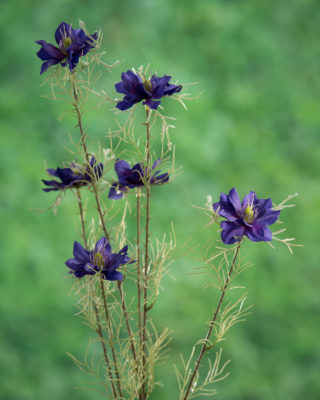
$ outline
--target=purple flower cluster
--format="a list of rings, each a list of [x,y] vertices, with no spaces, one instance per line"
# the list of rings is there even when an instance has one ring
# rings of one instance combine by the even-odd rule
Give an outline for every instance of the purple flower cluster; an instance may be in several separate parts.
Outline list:
[[[83,248],[80,243],[76,241],[74,242],[73,253],[74,258],[67,260],[65,264],[71,269],[70,273],[74,274],[75,277],[80,278],[86,275],[95,275],[97,272],[102,274],[103,279],[113,281],[123,281],[123,276],[117,269],[122,265],[134,262],[127,256],[128,246],[123,247],[118,253],[112,253],[111,245],[105,237],[102,237],[96,244],[94,250],[89,251]]]
[[[278,220],[280,212],[272,209],[272,203],[271,199],[258,199],[255,192],[251,191],[241,202],[238,194],[235,188],[230,190],[228,195],[221,193],[220,200],[219,202],[213,204],[213,208],[218,214],[227,220],[221,222],[221,229],[222,227],[221,238],[225,244],[231,244],[240,241],[245,234],[250,240],[255,242],[272,240],[272,234],[268,226],[273,224]]]
[[[143,104],[152,109],[157,109],[160,103],[162,102],[158,100],[165,96],[169,96],[173,94],[181,91],[182,87],[181,85],[177,86],[169,83],[171,76],[164,75],[163,77],[157,77],[153,75],[150,80],[144,80],[138,75],[129,70],[125,73],[122,73],[121,77],[121,81],[115,84],[116,91],[125,95],[122,101],[119,101],[116,106],[119,109],[123,111],[129,109],[135,104],[143,100]]]
[[[89,36],[88,37],[82,29],[73,29],[72,26],[64,22],[62,22],[57,29],[55,33],[55,39],[58,45],[58,47],[48,43],[44,40],[35,41],[36,43],[42,46],[36,55],[44,62],[42,65],[40,74],[44,73],[49,67],[60,63],[63,67],[67,65],[69,66],[70,71],[73,71],[79,61],[80,57],[85,55],[93,48],[98,37],[98,33],[97,32]]]
[[[91,157],[90,162],[90,166],[85,167],[74,164],[71,164],[70,168],[47,169],[47,172],[52,176],[59,178],[60,182],[56,180],[41,180],[48,188],[42,189],[46,192],[52,191],[63,190],[70,188],[75,188],[88,185],[94,179],[98,179],[102,176],[103,170],[103,164],[99,163],[97,166],[95,157]]]
[[[141,163],[137,163],[131,168],[127,161],[118,159],[115,164],[115,170],[117,174],[118,178],[118,182],[113,183],[109,192],[108,197],[115,200],[122,198],[124,193],[125,193],[130,189],[137,187],[141,187],[145,185],[145,180],[150,173],[156,168],[160,161],[159,159],[155,161],[150,171],[147,172]],[[161,174],[161,171],[157,171],[151,175],[150,180],[150,185],[157,185],[165,183],[169,181],[169,174],[167,173]]]

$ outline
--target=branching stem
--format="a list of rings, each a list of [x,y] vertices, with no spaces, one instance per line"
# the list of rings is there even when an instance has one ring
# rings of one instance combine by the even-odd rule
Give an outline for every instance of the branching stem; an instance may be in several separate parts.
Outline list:
[[[107,305],[103,279],[100,273],[100,286],[102,294],[105,313],[105,316],[107,324],[108,333],[110,341],[110,345],[112,353],[115,370],[117,381],[118,390],[121,398],[123,398],[120,379],[119,372],[115,350],[112,338],[112,331],[111,322],[109,316]]]
[[[214,312],[212,320],[210,321],[210,325],[208,331],[201,349],[194,369],[192,374],[183,400],[187,400],[189,396],[195,377],[200,365],[200,363],[204,354],[208,348],[208,342],[212,332],[215,323],[220,309],[226,292],[229,284],[230,280],[236,261],[242,241],[241,239],[237,244],[231,265],[224,285],[222,291],[218,304]]]
[[[71,81],[74,101],[74,105],[77,117],[78,125],[80,131],[81,137],[81,142],[85,156],[88,166],[90,166],[89,153],[87,148],[85,135],[82,122],[82,118],[80,109],[79,102],[76,85],[71,74]],[[99,197],[99,193],[95,175],[92,178],[92,185],[93,189],[100,220],[104,234],[109,242],[109,235],[107,231],[104,219],[104,214],[101,206]],[[90,172],[94,175],[93,171]]]
[[[151,178],[150,163],[150,110],[146,105],[146,128],[147,132],[146,143],[146,156],[145,175],[146,197],[146,214],[145,237],[145,248],[144,271],[143,310],[143,326],[142,330],[143,354],[143,369],[144,373],[143,380],[142,392],[139,396],[140,400],[146,399],[146,333],[147,315],[148,309],[147,305],[148,295],[148,280],[149,258],[149,241],[150,239],[149,234],[150,212],[150,182]]]
[[[134,338],[131,329],[129,321],[125,299],[125,297],[122,288],[122,282],[118,281],[118,288],[120,293],[122,309],[124,313],[126,324],[129,336],[130,344],[134,360],[136,363],[137,365],[137,360],[134,343]]]
[[[114,383],[114,379],[112,375],[112,371],[110,366],[110,362],[108,357],[102,329],[98,309],[93,297],[93,306],[97,323],[97,327],[96,331],[99,336],[103,351],[104,356],[111,385],[113,394],[115,399],[118,397],[115,388]],[[80,215],[82,235],[83,241],[86,249],[88,249],[85,226],[83,207],[82,202],[80,190],[78,187],[76,190],[76,194],[78,202]],[[117,368],[116,362],[114,359],[116,374],[118,381],[118,387],[120,396],[122,396],[120,385],[120,380]],[[114,353],[114,348],[112,344],[111,345],[112,350]],[[105,294],[103,297],[105,303]],[[107,308],[106,311],[107,313]]]
[[[77,115],[78,126],[80,131],[81,137],[81,142],[87,163],[90,166],[89,153],[87,147],[85,139],[85,135],[82,122],[82,117],[80,109],[79,102],[76,85],[73,78],[71,73],[71,78],[70,78],[72,86],[75,110]],[[100,202],[99,193],[95,176],[93,176],[92,183],[94,194],[99,215],[100,222],[104,233],[108,241],[110,241],[108,232],[107,231],[104,219],[104,216]],[[131,347],[135,363],[137,360],[134,345],[133,335],[130,327],[126,305],[123,293],[120,282],[119,282],[118,286],[120,294],[121,302],[125,317],[127,327],[130,339]],[[104,300],[104,306],[107,319],[107,325],[109,320],[108,315],[107,305],[105,299],[105,295],[103,285],[103,281],[101,287]],[[112,352],[114,356],[114,361],[116,366],[114,348]],[[118,371],[116,367],[116,373],[118,378]],[[101,335],[102,333],[101,327],[100,325]],[[120,381],[118,380],[118,381],[120,385]]]
[[[142,345],[142,325],[141,294],[141,275],[140,254],[141,251],[140,246],[140,221],[141,205],[140,198],[141,194],[140,192],[140,188],[137,188],[136,191],[137,203],[136,208],[137,208],[136,212],[137,222],[137,262],[136,260],[137,268],[137,282],[138,302],[137,306],[138,310],[138,320],[139,332],[140,348]]]

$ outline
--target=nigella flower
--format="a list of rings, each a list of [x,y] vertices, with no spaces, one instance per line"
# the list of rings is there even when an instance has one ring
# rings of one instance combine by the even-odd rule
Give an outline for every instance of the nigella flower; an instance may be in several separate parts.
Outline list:
[[[102,176],[103,168],[102,162],[97,165],[95,157],[92,156],[90,160],[90,166],[84,167],[72,163],[70,168],[47,169],[47,172],[52,176],[59,178],[61,182],[54,180],[49,181],[47,180],[41,180],[45,185],[50,187],[42,189],[46,192],[52,191],[63,190],[70,188],[75,188],[88,185],[94,179],[98,179]]]
[[[115,166],[115,170],[118,176],[118,182],[112,184],[111,188],[108,195],[109,199],[119,199],[123,197],[123,193],[127,192],[129,188],[141,187],[144,186],[147,174],[145,174],[146,168],[140,163],[135,164],[131,169],[129,163],[124,160],[117,159]],[[169,173],[160,174],[162,171],[156,171],[150,178],[150,184],[153,185],[162,184],[168,182],[169,178]],[[150,173],[156,168],[160,161],[161,160],[157,159],[149,172]]]
[[[57,29],[55,33],[55,39],[58,45],[58,47],[41,40],[35,42],[43,47],[37,52],[37,56],[45,62],[42,65],[40,74],[46,71],[49,67],[60,63],[63,67],[68,64],[71,72],[78,63],[80,57],[88,53],[89,50],[93,48],[98,37],[98,33],[97,32],[89,36],[88,37],[82,29],[73,29],[72,26],[64,22],[62,22]]]
[[[74,258],[69,259],[64,263],[71,269],[70,273],[74,274],[75,277],[80,278],[86,275],[94,275],[99,271],[104,279],[112,281],[123,281],[123,276],[117,269],[122,265],[134,262],[127,255],[128,246],[123,247],[118,253],[112,253],[111,245],[105,237],[102,237],[96,244],[94,250],[90,251],[83,248],[79,242],[75,241],[74,243],[73,252]]]
[[[166,96],[168,96],[181,91],[182,87],[181,85],[177,86],[169,83],[171,76],[164,75],[163,77],[157,77],[153,75],[150,80],[144,80],[138,75],[129,70],[125,73],[122,73],[121,78],[123,80],[115,84],[116,91],[125,95],[122,101],[119,101],[116,106],[119,109],[123,111],[128,109],[137,103],[143,100],[143,104],[152,109],[157,109],[161,101],[154,101]]]
[[[245,235],[251,240],[255,242],[262,241],[272,241],[272,234],[268,226],[276,222],[279,217],[280,211],[272,210],[272,203],[271,199],[258,199],[254,191],[252,191],[240,202],[238,194],[235,188],[230,190],[228,195],[221,193],[220,202],[214,203],[213,207],[216,212],[228,221],[221,221],[221,229],[222,227],[221,238],[225,244],[231,244],[237,242]]]

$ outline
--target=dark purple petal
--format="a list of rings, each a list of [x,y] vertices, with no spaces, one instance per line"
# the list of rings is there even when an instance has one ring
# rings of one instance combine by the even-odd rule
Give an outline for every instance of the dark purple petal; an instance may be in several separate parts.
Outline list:
[[[68,37],[71,37],[74,30],[73,29],[70,25],[64,22],[62,22],[58,27],[55,33],[55,39],[58,45],[60,45],[61,41]]]
[[[53,190],[54,191],[65,188],[65,185],[61,183],[54,180],[49,181],[47,180],[42,180],[43,183],[47,186],[51,186],[51,188],[44,188],[43,191],[48,192]]]
[[[228,196],[222,193],[220,197],[220,202],[213,204],[213,207],[216,212],[227,219],[227,221],[222,221],[221,226],[222,230],[221,237],[225,244],[231,244],[239,240],[244,234],[251,240],[256,242],[261,241],[268,241],[272,240],[272,234],[268,226],[276,222],[279,217],[280,211],[272,210],[272,203],[271,199],[258,199],[254,191],[252,191],[244,197],[240,206],[239,196],[234,188],[230,191]]]
[[[157,174],[161,172],[159,171],[151,178],[150,183],[153,184],[161,184],[165,183],[169,181],[169,174],[167,173],[165,173],[160,175]]]
[[[96,273],[96,272],[93,265],[89,264],[87,264],[83,266],[84,267],[75,271],[74,272],[74,276],[78,278],[81,278],[85,276],[86,275],[95,275]]]
[[[159,78],[155,76],[152,77],[150,81],[152,86],[152,96],[154,99],[158,99],[164,96],[168,96],[181,91],[182,87],[182,85],[176,86],[178,85],[170,84],[169,83],[171,76],[168,76],[164,75],[163,77]]]
[[[74,243],[73,252],[74,258],[84,263],[90,262],[90,251],[87,250],[83,248],[79,242],[75,241]]]
[[[151,99],[147,99],[147,100],[143,102],[143,105],[147,105],[150,109],[154,109],[156,110],[160,104],[162,102],[160,101],[155,101]]]
[[[261,209],[263,210],[259,210],[258,216],[256,218],[254,222],[255,223],[259,225],[271,225],[277,221],[279,217],[280,213],[280,210],[271,210],[269,209],[265,210]]]
[[[231,244],[239,241],[243,236],[245,232],[245,227],[242,225],[227,221],[222,221],[221,224],[222,231],[221,234],[221,238],[224,244]]]
[[[94,167],[94,175],[96,179],[102,178],[100,177],[102,176],[104,167],[102,163],[99,163],[98,165]]]
[[[119,110],[124,111],[130,108],[135,104],[140,101],[142,100],[140,99],[132,99],[124,98],[123,100],[118,102],[116,106],[116,108],[121,109]]]
[[[121,186],[116,183],[113,183],[111,187],[107,198],[115,200],[120,199],[123,197],[123,192],[127,190],[125,186]],[[121,189],[122,187],[122,191]]]
[[[82,29],[74,29],[73,32],[74,36],[74,40],[82,43],[86,42],[87,38],[86,34],[85,33]]]
[[[249,206],[253,206],[256,201],[256,195],[254,191],[251,191],[250,193],[245,196],[243,200],[241,205],[243,210],[244,210]]]
[[[71,269],[74,270],[78,270],[78,269],[83,267],[84,263],[73,258],[68,260],[64,263]]]
[[[179,93],[182,89],[182,85],[176,86],[178,85],[168,84],[165,89],[164,91],[164,95],[168,95],[167,96],[171,95],[175,93]]]
[[[56,169],[46,169],[46,172],[52,176],[59,177],[59,175],[57,173]]]
[[[124,175],[128,174],[131,172],[131,168],[129,163],[127,161],[119,159],[117,159],[115,165],[115,170],[119,178]]]
[[[58,62],[62,60],[65,56],[61,51],[61,50],[51,44],[50,44],[43,40],[40,40],[35,42],[43,47],[37,52],[37,55],[41,60],[46,61],[50,61],[53,59],[57,61]]]
[[[228,198],[229,202],[231,203],[234,208],[234,209],[239,216],[241,213],[241,205],[239,196],[235,188],[232,188],[229,193]]]
[[[73,53],[79,53],[85,46],[85,44],[80,42],[74,41],[76,42],[73,42],[68,46],[67,51],[70,56],[72,56]]]
[[[156,160],[153,165],[152,168],[153,171],[160,163],[162,161],[160,159],[156,159]]]
[[[87,274],[91,275],[95,275],[99,270],[99,268],[98,268],[94,265],[93,264],[88,262],[89,263],[84,264],[83,269],[86,273]]]
[[[115,270],[111,271],[106,270],[102,270],[102,272],[104,279],[111,281],[123,281],[123,276],[120,272]]]
[[[47,61],[45,62],[41,65],[40,75],[44,73],[51,65],[55,65],[51,63],[52,62]]]
[[[70,168],[60,168],[58,167],[56,171],[56,176],[59,177],[64,184],[68,184],[75,181],[76,180],[80,180],[82,179],[82,175],[75,175],[72,169]]]
[[[167,76],[165,75],[162,77],[157,77],[154,75],[153,75],[150,80],[150,82],[152,86],[152,96],[154,99],[158,99],[164,96],[165,88],[171,78],[171,76]]]
[[[73,272],[75,277],[77,278],[81,278],[85,276],[86,275],[88,274],[82,269],[78,269],[80,270],[77,270]],[[72,273],[72,271],[69,272]]]
[[[132,167],[130,174],[127,178],[127,186],[131,188],[144,185],[143,184],[144,175],[144,170],[141,164],[139,162]]]
[[[124,100],[128,102],[133,102],[133,104],[140,101],[144,98],[149,98],[150,94],[146,90],[141,78],[137,75],[132,72],[129,69],[126,73],[122,73],[121,77],[122,81],[122,85],[120,85],[120,82],[115,85],[116,91],[118,87],[121,93],[125,94],[126,96]]]
[[[231,222],[235,221],[239,219],[239,217],[233,206],[230,202],[227,195],[223,193],[221,193],[220,198],[220,202],[218,202],[213,204],[213,208],[216,213],[217,211],[219,215],[225,218],[229,221]]]
[[[246,233],[247,237],[252,241],[256,242],[263,241],[271,241],[272,239],[272,234],[270,230],[267,226],[258,225],[250,228],[247,228]]]
[[[272,207],[272,202],[271,198],[265,199],[257,199],[256,197],[255,204],[259,209],[271,209]]]
[[[124,84],[123,81],[121,81],[115,84],[115,88],[118,93],[122,93],[123,94],[128,95],[128,91],[124,88]]]
[[[182,86],[178,87],[178,86],[169,84],[170,76],[165,75],[162,77],[157,77],[153,75],[150,81],[143,81],[141,77],[129,70],[121,75],[121,81],[115,84],[116,92],[125,94],[123,100],[117,103],[116,107],[122,110],[126,110],[133,106],[136,103],[144,100],[143,104],[147,106],[151,109],[157,109],[161,101],[154,101],[154,99],[159,99],[166,95],[170,95],[181,90]]]
[[[98,252],[99,252],[108,244],[110,246],[109,242],[107,241],[106,237],[101,237],[96,243],[95,247],[95,251]]]
[[[86,36],[85,47],[82,49],[81,54],[82,56],[86,55],[89,51],[91,49],[95,47],[95,42],[98,38],[98,32],[96,32],[90,37],[91,36]]]
[[[111,246],[107,239],[105,237],[101,237],[95,246],[95,252],[98,252],[102,254],[105,262],[108,262],[111,256]]]
[[[133,71],[128,70],[126,73],[122,73],[121,76],[122,82],[123,80],[123,86],[124,88],[127,92],[127,94],[135,94],[136,88],[140,85],[144,86],[143,85],[143,83],[140,77],[132,72]]]
[[[87,54],[90,49],[94,47],[94,42],[98,36],[97,32],[92,35],[92,37],[86,35],[82,29],[78,29],[74,30],[69,24],[62,22],[57,29],[55,33],[55,38],[59,48],[52,45],[43,40],[37,41],[42,47],[37,54],[45,63],[42,64],[41,70],[41,74],[47,70],[51,66],[60,63],[63,67],[69,64],[70,71],[73,71],[79,61],[79,57]]]

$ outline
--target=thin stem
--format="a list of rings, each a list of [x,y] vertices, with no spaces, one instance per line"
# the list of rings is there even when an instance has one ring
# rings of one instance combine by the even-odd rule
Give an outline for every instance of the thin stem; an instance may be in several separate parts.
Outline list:
[[[146,214],[145,237],[145,248],[144,271],[143,310],[143,326],[142,330],[143,354],[143,369],[144,373],[143,380],[142,392],[140,395],[140,399],[145,399],[146,397],[146,334],[147,314],[148,310],[147,306],[148,290],[148,279],[149,257],[149,239],[150,207],[150,181],[151,177],[150,168],[150,109],[146,106],[146,128],[147,132],[146,145],[146,159],[145,172],[146,200]]]
[[[117,364],[117,360],[112,338],[112,329],[111,325],[107,306],[106,297],[103,280],[103,279],[100,273],[100,286],[102,294],[105,313],[106,322],[107,322],[108,333],[110,341],[110,345],[112,353],[114,365],[115,367],[115,372],[117,379],[117,384],[120,396],[122,399],[123,395],[122,392],[120,379],[119,372]]]
[[[134,343],[134,339],[129,322],[129,321],[125,299],[124,294],[122,288],[122,282],[118,281],[118,286],[120,294],[121,299],[121,303],[122,307],[125,317],[126,324],[129,336],[130,344],[134,360],[136,363],[137,365],[137,360]]]
[[[85,135],[82,122],[82,117],[79,105],[79,101],[76,86],[71,73],[71,82],[73,91],[74,105],[77,116],[78,126],[80,131],[81,137],[81,142],[85,156],[88,166],[90,166],[89,154],[85,139]],[[92,180],[91,180],[95,198],[100,220],[104,234],[109,242],[109,235],[107,231],[104,219],[102,208],[100,202],[98,189],[96,181],[94,175]]]
[[[137,306],[138,310],[138,320],[139,332],[140,346],[141,348],[142,342],[142,329],[141,296],[141,275],[140,254],[140,221],[141,205],[140,198],[141,194],[140,192],[140,188],[136,188],[137,206],[136,204],[137,212],[137,262],[136,260],[137,267],[137,282],[138,302]]]
[[[206,336],[200,352],[194,369],[190,379],[189,384],[187,388],[185,396],[184,395],[183,400],[187,400],[189,396],[193,383],[195,377],[199,367],[202,358],[205,352],[208,348],[208,342],[210,337],[222,303],[228,286],[230,282],[231,275],[234,269],[235,264],[239,251],[242,241],[240,240],[237,245],[235,251],[230,269],[229,270],[218,304],[215,310]]]
[[[89,166],[90,164],[89,159],[89,155],[88,150],[86,145],[85,136],[82,123],[82,119],[77,92],[77,89],[71,73],[70,79],[72,86],[73,91],[74,105],[77,116],[78,124],[81,136],[81,142],[85,155],[86,160]],[[92,184],[94,194],[99,215],[100,222],[104,233],[106,238],[110,243],[109,235],[107,231],[103,213],[102,208],[100,203],[99,194],[97,183],[93,175]],[[124,313],[132,350],[133,356],[136,363],[137,361],[134,345],[134,341],[128,318],[128,315],[125,301],[120,282],[118,282],[118,287],[120,295],[122,307]]]
[[[108,357],[105,345],[104,337],[103,336],[101,324],[97,306],[96,305],[96,304],[93,299],[93,304],[96,318],[97,322],[97,332],[100,338],[102,345],[104,356],[107,366],[107,368],[112,388],[113,393],[115,400],[118,396],[114,385],[114,382],[110,367],[110,363]]]
[[[97,332],[100,338],[101,343],[106,364],[113,392],[114,398],[117,398],[117,394],[114,385],[114,381],[111,370],[110,363],[107,353],[104,337],[98,310],[97,306],[93,298],[92,300],[96,318],[97,322]],[[78,202],[80,215],[82,235],[83,241],[86,249],[88,249],[85,226],[83,207],[82,202],[80,190],[78,187],[76,190],[76,194]],[[115,362],[116,373],[118,381],[118,385],[120,396],[122,397],[120,386],[120,381],[116,363]],[[113,345],[111,345],[112,350],[114,351]],[[105,301],[105,296],[103,296],[103,297]]]
[[[85,139],[85,135],[82,123],[81,113],[79,105],[79,102],[77,90],[77,89],[71,73],[71,81],[73,93],[74,101],[75,99],[74,105],[77,116],[78,125],[81,135],[81,143],[84,150],[87,162],[89,163],[89,156]]]
[[[86,249],[88,249],[85,226],[84,214],[82,202],[80,190],[79,188],[76,188],[76,195],[78,202],[80,215],[81,225],[81,229],[83,241]]]

